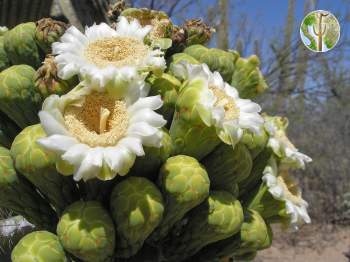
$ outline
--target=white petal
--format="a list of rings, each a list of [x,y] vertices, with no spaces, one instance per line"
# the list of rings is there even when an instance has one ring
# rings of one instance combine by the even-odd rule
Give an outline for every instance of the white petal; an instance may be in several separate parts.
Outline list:
[[[148,123],[144,122],[136,122],[138,123],[131,124],[128,129],[127,131],[127,135],[134,136],[144,137],[151,136],[157,133],[159,129],[149,125]]]
[[[43,138],[37,140],[37,143],[49,150],[51,150],[61,154],[61,153],[65,152],[78,143],[78,142],[75,138],[67,136],[59,135],[51,135],[51,136]]]
[[[159,95],[157,96],[153,96],[141,98],[136,102],[128,108],[128,112],[130,116],[131,115],[135,113],[135,112],[145,108],[148,108],[152,110],[156,110],[162,107],[163,103],[160,96]]]
[[[126,175],[129,170],[133,164],[135,160],[135,155],[130,152],[126,147],[122,146],[118,146],[116,147],[111,147],[107,149],[106,149],[104,153],[106,162],[112,171],[113,171],[120,175]]]
[[[145,152],[144,152],[141,139],[136,137],[126,137],[119,141],[118,144],[119,146],[119,144],[127,148],[132,152],[138,156],[141,156],[145,155]]]
[[[69,133],[63,125],[55,118],[54,119],[53,115],[49,113],[51,112],[41,111],[40,110],[39,115],[40,121],[43,128],[45,132],[48,136],[54,134],[59,134],[68,136],[70,134]]]
[[[85,181],[97,176],[101,169],[103,161],[103,154],[101,149],[97,148],[91,148],[93,149],[89,149],[83,160],[79,166],[79,167],[73,176],[74,180],[78,181],[82,179]]]
[[[61,156],[63,160],[67,161],[68,162],[76,167],[78,167],[85,157],[86,153],[89,151],[90,147],[84,144],[76,144],[70,148]]]
[[[130,119],[130,123],[145,122],[154,127],[155,127],[159,128],[164,126],[166,124],[166,120],[164,119],[162,115],[158,114],[152,110],[148,108],[146,108],[135,112],[131,117]]]
[[[161,144],[163,133],[159,131],[153,135],[147,136],[142,137],[142,141],[145,146],[160,148],[162,146]]]

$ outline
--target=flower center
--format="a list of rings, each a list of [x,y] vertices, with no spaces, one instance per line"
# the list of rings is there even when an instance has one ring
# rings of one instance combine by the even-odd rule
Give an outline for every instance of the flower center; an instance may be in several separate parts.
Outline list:
[[[92,62],[92,63],[101,68],[109,66],[118,66],[133,65],[138,64],[139,60],[146,56],[149,51],[148,46],[144,45],[143,42],[137,39],[126,37],[111,37],[97,40],[89,44],[85,49],[84,54],[88,61]]]
[[[285,171],[277,177],[278,182],[283,189],[284,193],[286,194],[286,198],[288,199],[295,204],[299,204],[303,201],[301,197],[301,193],[299,189],[299,187],[295,180],[290,177],[288,173],[288,172]]]
[[[124,137],[128,127],[128,115],[125,101],[115,99],[107,96],[106,94],[94,92],[87,96],[86,96],[82,106],[72,105],[67,106],[64,113],[64,121],[69,132],[82,143],[86,144],[92,147],[102,146],[103,147],[116,145],[119,140]]]
[[[212,91],[217,99],[215,103],[215,106],[221,106],[224,108],[225,114],[225,120],[230,120],[239,119],[239,117],[240,111],[235,102],[233,98],[227,95],[222,89],[215,87],[209,87]]]

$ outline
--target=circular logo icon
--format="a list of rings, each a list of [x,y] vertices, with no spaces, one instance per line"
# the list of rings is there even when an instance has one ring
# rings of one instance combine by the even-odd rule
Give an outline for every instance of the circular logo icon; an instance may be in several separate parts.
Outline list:
[[[300,34],[302,41],[306,47],[312,51],[317,52],[327,52],[335,47],[340,37],[340,26],[338,21],[335,16],[331,13],[327,11],[322,10],[318,10],[309,13],[303,20],[301,24],[300,30]]]

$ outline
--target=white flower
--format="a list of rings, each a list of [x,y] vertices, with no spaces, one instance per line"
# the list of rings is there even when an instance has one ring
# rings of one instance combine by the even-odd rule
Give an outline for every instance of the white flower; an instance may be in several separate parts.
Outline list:
[[[290,222],[293,227],[298,228],[298,226],[304,223],[312,223],[307,211],[308,204],[302,197],[300,189],[295,182],[289,175],[287,170],[282,170],[278,176],[277,173],[277,167],[275,161],[272,160],[268,166],[264,170],[262,179],[266,184],[271,195],[276,199],[285,203],[286,212],[290,217]]]
[[[264,121],[263,120],[259,113],[261,110],[260,106],[248,99],[242,99],[240,98],[237,90],[224,81],[218,72],[211,72],[206,64],[196,65],[190,64],[186,62],[181,62],[171,67],[175,76],[190,82],[201,81],[200,89],[198,88],[200,95],[200,99],[196,107],[203,122],[208,126],[215,126],[219,137],[224,142],[233,146],[241,139],[244,129],[248,129],[256,134],[260,133]]]
[[[265,122],[264,126],[269,135],[268,146],[271,147],[274,152],[277,156],[281,158],[282,163],[294,167],[301,168],[305,169],[305,163],[311,162],[313,160],[306,155],[300,152],[291,142],[288,138],[286,134],[285,130],[288,124],[287,120],[280,117],[271,117],[265,116]]]
[[[91,85],[102,87],[106,85],[110,80],[114,79],[116,74],[128,74],[130,69],[137,69],[137,71],[144,71],[163,70],[165,67],[165,62],[163,54],[160,50],[153,50],[143,42],[145,36],[149,33],[152,28],[151,26],[142,27],[136,19],[130,22],[125,18],[121,16],[115,30],[108,25],[104,23],[87,27],[84,34],[72,25],[61,38],[59,42],[53,43],[52,48],[58,68],[58,76],[64,79],[68,79],[74,75],[79,75],[85,80],[89,81]]]
[[[39,114],[41,124],[48,136],[38,140],[38,143],[47,149],[55,152],[58,156],[58,163],[63,163],[64,173],[74,173],[74,178],[77,182],[82,179],[86,181],[96,177],[102,180],[108,180],[114,178],[117,174],[126,175],[134,163],[136,156],[144,155],[143,146],[160,147],[162,136],[161,128],[166,122],[161,115],[153,112],[163,106],[160,96],[145,97],[147,93],[143,85],[138,89],[133,85],[137,85],[140,79],[127,80],[125,84],[101,89],[96,87],[80,85],[67,94],[62,96],[52,95],[44,101],[42,110]]]

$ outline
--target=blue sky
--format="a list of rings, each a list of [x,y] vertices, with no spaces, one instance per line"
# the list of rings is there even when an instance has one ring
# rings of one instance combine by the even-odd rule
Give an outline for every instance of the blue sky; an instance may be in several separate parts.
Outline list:
[[[265,38],[270,39],[278,34],[283,28],[287,17],[288,5],[288,0],[231,0],[230,13],[232,13],[231,22],[232,26],[231,30],[231,41],[234,42],[233,36],[235,35],[236,29],[233,25],[238,22],[241,17],[241,13],[247,15],[249,20],[249,26],[254,27],[254,31],[256,34],[256,38],[260,39]],[[318,0],[316,6],[311,10],[323,9],[332,12],[337,17],[349,11],[350,6],[348,1],[347,5],[345,0]],[[208,7],[214,5],[216,1],[212,0],[198,0],[195,4],[187,8],[185,12],[185,18],[196,18],[201,16],[205,16]],[[295,32],[299,33],[299,26],[304,16],[303,12],[304,6],[304,0],[296,0],[295,21]],[[345,25],[342,21],[338,21],[341,23],[341,32],[345,34],[350,34],[345,30],[350,24]],[[176,18],[174,18],[175,22],[181,22]]]

